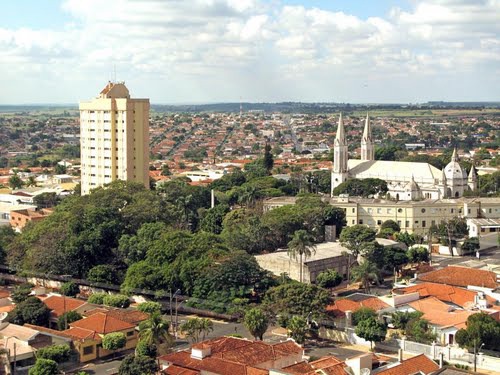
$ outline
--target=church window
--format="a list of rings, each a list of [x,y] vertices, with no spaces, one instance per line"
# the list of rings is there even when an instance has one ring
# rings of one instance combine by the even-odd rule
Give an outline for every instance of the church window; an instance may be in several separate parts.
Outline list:
[[[422,223],[422,227],[425,228],[426,226],[426,221],[423,220]]]
[[[425,213],[426,211],[425,207],[424,209],[423,207],[421,210],[422,213]]]

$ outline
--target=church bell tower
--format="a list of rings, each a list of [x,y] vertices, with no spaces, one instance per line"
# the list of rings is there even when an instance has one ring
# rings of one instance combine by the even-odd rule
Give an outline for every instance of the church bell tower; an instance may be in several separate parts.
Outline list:
[[[334,143],[334,153],[333,168],[331,176],[331,188],[333,194],[333,189],[348,179],[348,149],[342,117],[342,113],[341,112],[339,119],[337,131]]]

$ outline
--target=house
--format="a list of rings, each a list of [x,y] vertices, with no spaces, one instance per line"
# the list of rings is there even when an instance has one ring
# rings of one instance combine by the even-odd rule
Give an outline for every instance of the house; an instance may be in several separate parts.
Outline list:
[[[47,209],[43,209],[39,210],[33,209],[18,209],[10,211],[10,225],[16,232],[21,232],[24,227],[30,222],[40,221],[44,219],[54,211]]]
[[[215,375],[265,375],[270,373],[269,369],[280,369],[303,361],[304,349],[291,340],[273,344],[232,337],[221,337],[192,345],[191,350],[183,350],[159,357],[161,368],[165,374],[196,374],[207,373]]]
[[[134,349],[138,341],[138,333],[135,328],[135,325],[101,312],[98,312],[87,317],[69,324],[70,328],[61,332],[70,337],[73,341],[74,346],[80,356],[80,362],[85,362],[110,355],[112,352],[102,348],[102,338],[107,334],[116,332],[120,332],[124,333],[127,340],[125,346],[122,350]]]
[[[66,296],[56,295],[50,295],[45,298],[41,298],[44,303],[51,310],[50,319],[50,324],[52,328],[57,328],[57,323],[59,318],[65,313],[71,311],[75,311],[82,306],[87,304],[87,302],[82,300]]]
[[[481,291],[497,301],[500,301],[500,275],[491,271],[481,269],[477,269],[456,265],[450,265],[450,266],[422,274],[418,274],[418,280],[420,281],[450,285],[465,288],[476,291]]]
[[[426,375],[431,374],[439,369],[440,366],[423,354],[404,360],[402,360],[395,364],[390,364],[384,369],[376,373],[378,375],[404,375],[417,374]]]
[[[344,298],[336,299],[334,303],[326,307],[326,311],[334,317],[335,323],[336,325],[341,327],[345,325],[349,326],[352,325],[352,313],[363,307],[369,308],[380,314],[394,310],[395,309],[377,296],[361,293],[355,293]]]
[[[7,350],[9,362],[13,368],[15,366],[18,371],[25,369],[33,365],[36,359],[35,354],[38,349],[54,344],[72,343],[70,339],[59,334],[53,334],[39,330],[35,327],[27,324],[23,326],[9,323],[0,323],[0,348]]]

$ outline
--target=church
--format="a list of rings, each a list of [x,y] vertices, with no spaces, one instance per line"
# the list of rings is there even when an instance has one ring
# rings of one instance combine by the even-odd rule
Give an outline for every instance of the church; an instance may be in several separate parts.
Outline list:
[[[342,115],[340,114],[336,136],[334,143],[334,154],[333,167],[331,175],[331,188],[333,197],[333,189],[349,179],[377,178],[387,182],[388,190],[388,197],[398,200],[411,200],[457,198],[463,196],[465,191],[477,189],[478,178],[476,170],[472,167],[468,177],[466,171],[460,166],[456,148],[454,151],[450,162],[442,171],[428,163],[374,160],[374,145],[369,115],[367,115],[361,142],[361,159],[349,159],[348,148]]]

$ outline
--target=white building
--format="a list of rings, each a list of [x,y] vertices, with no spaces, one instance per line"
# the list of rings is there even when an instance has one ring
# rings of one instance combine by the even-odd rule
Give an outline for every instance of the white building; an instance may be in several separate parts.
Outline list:
[[[124,83],[109,82],[101,92],[98,97],[89,101],[80,103],[81,155],[81,189],[82,195],[87,194],[93,189],[118,179],[143,183],[145,187],[149,188],[149,174],[148,170],[149,158],[149,99],[132,99]]]
[[[374,145],[369,117],[367,116],[361,143],[361,160],[348,160],[348,147],[341,113],[339,120],[337,132],[334,144],[334,153],[333,168],[331,177],[332,197],[333,190],[342,183],[352,178],[362,179],[375,178],[387,181],[389,196],[398,200],[410,200],[456,198],[463,196],[465,190],[477,190],[477,174],[475,168],[471,169],[469,177],[460,165],[456,150],[454,150],[450,163],[441,171],[429,163],[374,160]]]

